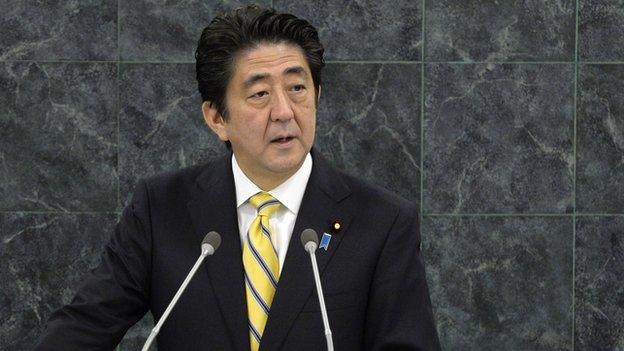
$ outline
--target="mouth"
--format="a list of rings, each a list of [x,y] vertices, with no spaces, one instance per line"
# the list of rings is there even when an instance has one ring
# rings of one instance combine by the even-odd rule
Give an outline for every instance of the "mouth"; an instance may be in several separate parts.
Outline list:
[[[285,144],[291,141],[291,140],[295,138],[292,136],[282,136],[284,137],[279,137],[272,140],[271,139],[271,143],[284,144]]]

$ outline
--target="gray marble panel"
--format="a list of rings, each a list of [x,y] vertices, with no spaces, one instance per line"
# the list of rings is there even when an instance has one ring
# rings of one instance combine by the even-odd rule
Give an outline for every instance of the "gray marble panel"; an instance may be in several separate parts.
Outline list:
[[[135,184],[139,178],[150,176],[164,171],[177,169],[212,159],[225,153],[225,145],[215,137],[205,124],[201,113],[201,98],[197,90],[194,64],[123,64],[120,69],[120,167],[120,182],[122,206],[129,200]]]
[[[230,1],[224,0],[214,0],[204,1],[198,0],[176,1],[146,0],[120,0],[120,47],[122,60],[138,61],[143,60],[176,61],[194,61],[194,53],[202,31],[219,12],[236,8],[251,2],[239,0]],[[268,0],[260,0],[255,2],[268,7],[272,3]]]
[[[516,1],[467,1],[442,0],[427,2],[426,17],[426,38],[425,53],[427,61],[573,61],[575,46],[575,0],[542,1],[538,0]]]
[[[420,197],[420,64],[329,64],[324,72],[322,89],[317,118],[316,146],[337,168],[387,188],[417,203]]]
[[[0,350],[29,350],[39,337],[47,319],[54,310],[71,301],[84,274],[96,266],[105,243],[112,233],[117,219],[117,214],[60,214],[0,213],[0,281],[5,282],[0,293]]]
[[[67,63],[0,63],[0,210],[7,211],[114,211],[117,203],[117,118],[115,114],[117,93],[115,64]]]
[[[624,350],[624,217],[579,217],[577,221],[575,248],[575,349],[580,350]]]
[[[511,218],[491,217],[450,217],[426,216],[423,225],[423,250],[427,268],[427,274],[436,321],[443,350],[532,350],[572,350],[572,308],[573,224],[571,218],[543,217],[515,217]]]
[[[533,64],[516,65],[512,64],[427,64],[426,71],[424,177],[424,213],[571,213],[573,209],[573,172],[574,166],[573,141],[574,65],[556,64],[541,65]]]
[[[579,60],[586,61],[624,61],[624,5],[621,0],[579,0],[579,53]]]
[[[117,56],[117,1],[113,0],[48,1],[31,1],[10,0],[0,2],[0,33],[0,61],[7,60],[114,60]]]
[[[578,129],[577,136],[577,212],[624,213],[624,65],[581,65],[579,71],[579,96],[577,120]]]
[[[349,1],[345,0],[337,1],[315,0],[311,1],[273,0],[275,8],[281,11],[295,14],[307,20],[316,27],[319,33],[319,37],[325,48],[325,60],[379,60],[386,61],[391,60],[420,61],[422,42],[421,34],[422,20],[422,1],[401,0],[389,1],[375,1],[371,0],[357,1]]]
[[[118,347],[117,351],[130,351],[141,350],[147,339],[151,331],[155,324],[152,316],[149,311],[144,317],[144,318],[128,330],[122,341],[120,343]],[[156,341],[150,349],[152,351],[157,351],[157,343]]]

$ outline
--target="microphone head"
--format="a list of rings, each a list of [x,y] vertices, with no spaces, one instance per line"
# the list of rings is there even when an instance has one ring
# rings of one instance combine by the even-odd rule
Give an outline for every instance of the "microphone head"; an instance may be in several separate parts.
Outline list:
[[[318,236],[315,230],[309,228],[302,231],[300,239],[303,246],[305,248],[307,243],[310,242],[316,243],[315,244],[317,248],[319,243]]]
[[[217,232],[213,231],[210,231],[212,232],[207,233],[204,238],[202,242],[202,247],[206,244],[207,244],[213,247],[214,251],[216,251],[219,247],[221,243],[221,237]]]

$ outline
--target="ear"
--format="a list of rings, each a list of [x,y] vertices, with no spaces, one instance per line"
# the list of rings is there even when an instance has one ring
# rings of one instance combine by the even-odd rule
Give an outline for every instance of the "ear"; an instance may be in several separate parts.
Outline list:
[[[226,122],[222,116],[218,111],[215,104],[214,104],[209,101],[205,101],[202,105],[202,111],[204,120],[208,127],[218,136],[220,140],[225,141],[229,140],[225,126]]]

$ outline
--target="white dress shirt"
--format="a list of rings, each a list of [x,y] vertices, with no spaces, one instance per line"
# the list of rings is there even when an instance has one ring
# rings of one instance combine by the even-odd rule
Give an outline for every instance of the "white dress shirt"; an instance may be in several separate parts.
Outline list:
[[[279,269],[281,273],[289,243],[302,200],[312,169],[312,158],[308,152],[302,165],[297,172],[281,184],[267,192],[282,204],[277,212],[269,219],[269,223],[271,235],[271,240],[278,254],[279,262]],[[262,190],[247,177],[240,168],[233,154],[232,156],[232,167],[236,192],[236,200],[238,221],[241,243],[241,247],[245,245],[248,230],[251,223],[256,216],[256,209],[248,202],[249,198]]]

